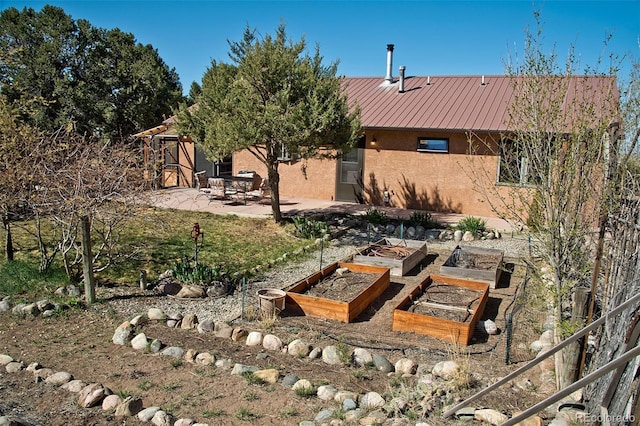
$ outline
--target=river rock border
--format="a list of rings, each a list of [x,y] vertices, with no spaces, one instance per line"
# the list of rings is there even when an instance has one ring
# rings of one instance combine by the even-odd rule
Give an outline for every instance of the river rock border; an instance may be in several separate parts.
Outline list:
[[[230,370],[230,374],[239,375],[250,373],[267,383],[280,383],[298,395],[313,396],[325,402],[333,401],[338,407],[321,409],[313,420],[302,421],[299,426],[310,426],[318,424],[341,424],[336,418],[339,412],[346,423],[381,424],[410,409],[410,401],[418,401],[422,412],[426,414],[440,407],[447,407],[459,402],[452,379],[463,367],[455,360],[442,361],[431,367],[402,357],[393,364],[384,356],[372,353],[366,348],[349,348],[345,354],[345,345],[330,345],[323,348],[313,347],[298,338],[286,344],[277,336],[260,332],[207,319],[200,322],[195,314],[166,314],[159,308],[150,308],[147,312],[122,323],[116,328],[112,337],[113,344],[131,347],[141,353],[153,353],[194,364]],[[315,387],[309,380],[290,374],[283,375],[276,369],[261,370],[254,366],[235,363],[230,359],[216,359],[213,354],[163,344],[159,339],[150,338],[138,330],[150,321],[163,322],[169,327],[191,330],[201,333],[213,333],[218,338],[228,339],[249,346],[262,346],[265,350],[313,360],[319,360],[335,367],[369,367],[388,374],[390,381],[399,378],[415,378],[416,387],[403,387],[403,392],[392,392],[383,396],[374,391],[363,394],[349,390],[341,390],[329,384]],[[141,421],[164,426],[207,426],[190,418],[175,419],[160,407],[152,406],[145,408],[141,397],[131,396],[124,399],[100,383],[86,383],[67,372],[53,370],[35,363],[25,366],[25,362],[14,360],[11,356],[0,354],[0,364],[9,374],[25,370],[33,373],[36,383],[43,382],[78,394],[77,404],[84,409],[100,405],[104,411],[112,410],[116,417],[135,416]],[[471,418],[496,425],[509,419],[504,413],[490,409],[467,407],[456,413],[457,418]],[[549,329],[532,345],[542,353],[549,348]],[[552,362],[545,364],[541,377],[552,381]],[[579,413],[560,412],[555,411],[547,413],[566,420],[568,416],[577,417]],[[527,378],[514,384],[514,389],[527,390],[531,383]],[[543,425],[542,418],[535,417],[527,420],[527,425]],[[6,422],[18,420],[0,416],[0,424],[13,424]],[[579,395],[574,395],[571,402],[579,401]],[[427,423],[415,423],[419,426]]]

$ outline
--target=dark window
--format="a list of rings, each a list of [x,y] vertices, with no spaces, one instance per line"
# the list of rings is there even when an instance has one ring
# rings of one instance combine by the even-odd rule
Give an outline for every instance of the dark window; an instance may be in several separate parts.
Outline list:
[[[178,165],[178,143],[177,139],[165,139],[165,165]]]
[[[448,144],[449,140],[446,138],[418,138],[418,143],[417,152],[448,152]]]
[[[523,151],[519,147],[517,143],[509,139],[501,140],[499,161],[498,182],[508,184],[518,184],[522,185],[530,183],[531,177],[529,169],[528,159]]]

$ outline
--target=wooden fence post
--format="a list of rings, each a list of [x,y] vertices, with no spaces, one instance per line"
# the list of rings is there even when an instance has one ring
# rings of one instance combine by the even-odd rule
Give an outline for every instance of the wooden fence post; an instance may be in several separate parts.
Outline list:
[[[90,225],[90,221],[88,216],[81,216],[82,250],[83,271],[84,279],[85,299],[88,305],[95,302],[95,284],[93,272],[93,268],[91,248]]]

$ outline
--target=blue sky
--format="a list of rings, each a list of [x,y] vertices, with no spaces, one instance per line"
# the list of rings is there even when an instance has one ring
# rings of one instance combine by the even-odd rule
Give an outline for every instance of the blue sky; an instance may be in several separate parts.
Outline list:
[[[187,93],[192,81],[199,81],[212,60],[229,62],[227,40],[239,41],[247,24],[262,34],[273,34],[281,20],[287,25],[287,35],[295,41],[304,36],[312,52],[317,43],[326,62],[339,60],[338,74],[349,76],[384,76],[386,71],[386,44],[394,44],[393,74],[397,77],[399,65],[405,65],[407,75],[485,75],[504,74],[506,62],[518,54],[521,58],[526,29],[535,30],[534,7],[541,12],[544,44],[548,50],[555,49],[563,62],[571,45],[580,59],[580,71],[587,65],[594,67],[603,51],[606,35],[612,32],[613,36],[605,54],[628,55],[640,60],[640,0],[586,1],[416,1],[204,1],[139,0],[135,1],[0,1],[0,9],[29,7],[39,11],[47,3],[61,7],[74,19],[87,19],[92,25],[108,29],[117,28],[134,34],[138,42],[153,45],[167,64],[178,72]],[[623,78],[628,74],[629,60],[619,77]],[[607,69],[608,59],[600,69]]]

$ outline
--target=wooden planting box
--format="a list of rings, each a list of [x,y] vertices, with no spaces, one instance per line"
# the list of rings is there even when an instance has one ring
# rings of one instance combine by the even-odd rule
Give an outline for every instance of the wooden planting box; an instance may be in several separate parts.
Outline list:
[[[366,264],[389,268],[391,275],[398,276],[403,276],[421,262],[427,256],[427,247],[424,241],[409,240],[394,238],[384,238],[370,245],[354,256],[352,261],[353,263]]]
[[[487,283],[437,275],[433,275],[428,277],[414,289],[398,305],[393,311],[392,324],[392,331],[407,331],[430,336],[442,340],[465,345],[469,344],[475,327],[482,315],[488,298],[489,288]]]
[[[375,266],[358,264],[336,262],[329,265],[318,272],[294,284],[286,293],[286,303],[287,309],[297,307],[303,311],[305,315],[320,318],[337,320],[347,323],[352,321],[389,287],[390,279],[390,269]]]
[[[503,266],[503,260],[504,252],[501,250],[467,246],[457,246],[445,262],[440,266],[440,274],[447,276],[485,282],[488,283],[490,288],[495,289],[500,277]]]

